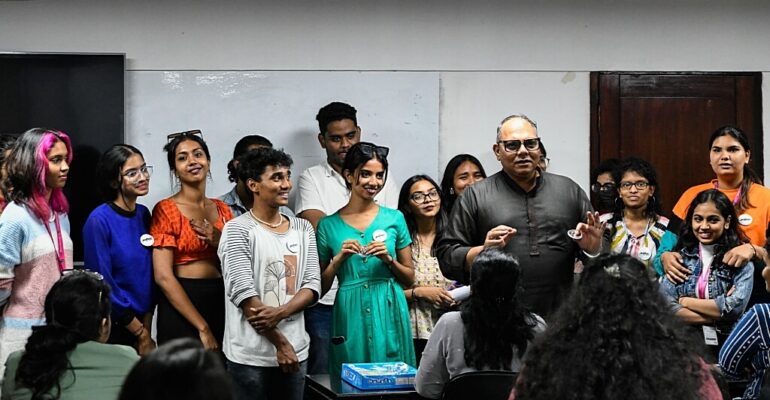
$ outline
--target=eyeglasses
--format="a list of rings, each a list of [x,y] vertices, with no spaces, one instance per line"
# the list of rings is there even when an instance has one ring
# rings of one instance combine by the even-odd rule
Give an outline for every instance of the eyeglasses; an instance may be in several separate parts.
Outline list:
[[[411,194],[409,198],[416,203],[423,203],[429,201],[433,201],[439,199],[439,192],[435,189],[433,189],[425,193],[421,192],[415,192]]]
[[[379,146],[365,142],[359,142],[358,145],[361,151],[365,156],[370,157],[376,154],[377,158],[386,158],[389,153],[389,147]]]
[[[504,149],[508,152],[514,152],[518,151],[523,144],[526,149],[531,151],[536,150],[540,147],[540,138],[531,138],[533,139],[517,140],[502,140],[497,142],[502,144]]]
[[[616,187],[614,183],[607,183],[603,184],[597,183],[595,183],[591,185],[591,191],[595,193],[600,193],[600,192],[604,193],[613,191],[617,188]]]
[[[643,190],[650,186],[649,182],[645,181],[638,181],[636,182],[621,182],[620,186],[620,189],[626,191],[631,189],[631,187],[636,187],[637,190]]]
[[[62,271],[63,279],[67,277],[72,276],[84,275],[99,281],[103,281],[105,277],[98,272],[86,269],[66,269]],[[98,301],[101,305],[102,297],[102,291],[100,288],[98,296]]]
[[[129,181],[134,181],[138,180],[139,176],[142,175],[147,178],[151,177],[153,170],[152,166],[143,165],[143,166],[137,169],[130,169],[121,175]]]
[[[167,143],[169,143],[175,139],[181,137],[197,136],[201,138],[202,140],[203,136],[201,130],[197,129],[193,130],[191,130],[173,133],[167,135]]]

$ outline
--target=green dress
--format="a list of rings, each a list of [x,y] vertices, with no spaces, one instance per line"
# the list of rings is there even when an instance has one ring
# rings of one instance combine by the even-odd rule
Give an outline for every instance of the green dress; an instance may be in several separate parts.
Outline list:
[[[329,358],[329,372],[331,376],[341,376],[341,363],[357,363],[401,361],[416,367],[408,307],[402,289],[387,265],[376,257],[365,257],[354,253],[341,265],[337,272],[339,287],[333,309]],[[403,215],[397,210],[381,207],[370,225],[362,232],[345,223],[338,212],[322,219],[319,223],[317,231],[318,252],[321,263],[328,263],[341,249],[343,240],[357,238],[363,246],[378,237],[384,241],[391,256],[396,257],[396,251],[411,245],[411,239]]]

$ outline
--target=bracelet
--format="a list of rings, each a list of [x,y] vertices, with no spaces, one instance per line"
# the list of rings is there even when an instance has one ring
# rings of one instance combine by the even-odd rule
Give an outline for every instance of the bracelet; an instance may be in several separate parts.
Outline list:
[[[417,288],[413,287],[412,286],[411,293],[412,301],[415,302],[417,302],[418,298],[416,297],[415,290]]]
[[[133,335],[138,337],[139,336],[143,333],[145,329],[144,325],[141,325],[140,328],[133,332],[132,333]]]

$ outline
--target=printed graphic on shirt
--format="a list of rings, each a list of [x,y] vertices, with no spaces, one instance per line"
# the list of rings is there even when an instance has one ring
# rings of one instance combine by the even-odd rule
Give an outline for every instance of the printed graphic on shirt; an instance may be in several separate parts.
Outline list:
[[[296,294],[297,282],[297,255],[288,254],[283,256],[283,259],[271,261],[265,269],[263,295],[262,302],[266,305],[276,307],[286,303]]]

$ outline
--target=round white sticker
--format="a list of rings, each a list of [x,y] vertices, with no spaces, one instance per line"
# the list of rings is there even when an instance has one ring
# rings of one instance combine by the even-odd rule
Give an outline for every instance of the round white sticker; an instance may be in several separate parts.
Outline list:
[[[383,242],[387,239],[388,235],[386,231],[380,229],[373,231],[373,236],[372,236],[374,241]]]
[[[751,224],[753,220],[752,216],[748,214],[741,214],[738,218],[738,220],[739,224],[743,226],[747,226]]]
[[[299,248],[299,244],[296,242],[292,242],[290,243],[286,243],[286,246],[287,250],[293,254],[297,253]]]
[[[582,239],[582,233],[574,229],[570,229],[569,231],[568,229],[567,235],[574,240],[578,240]]]
[[[143,246],[147,247],[151,247],[154,243],[154,239],[152,235],[148,234],[144,234],[140,236],[140,242]]]
[[[641,247],[638,254],[640,259],[644,261],[646,261],[650,259],[652,255],[652,252],[650,248],[646,247]]]

